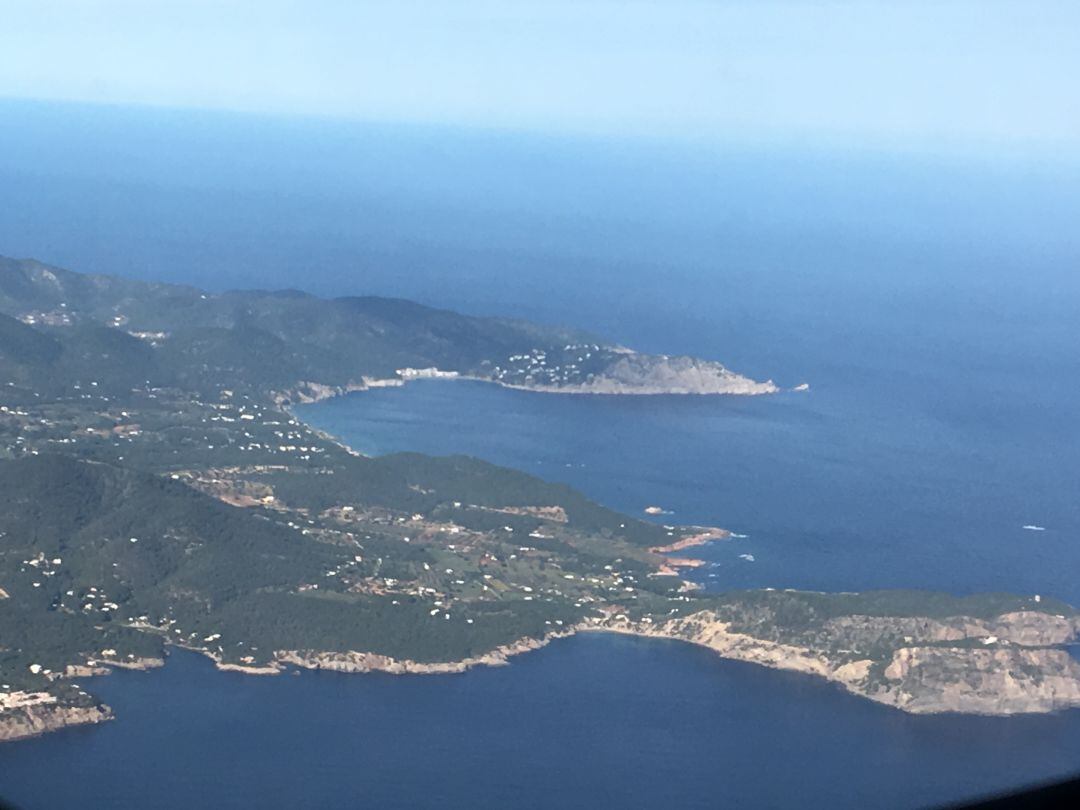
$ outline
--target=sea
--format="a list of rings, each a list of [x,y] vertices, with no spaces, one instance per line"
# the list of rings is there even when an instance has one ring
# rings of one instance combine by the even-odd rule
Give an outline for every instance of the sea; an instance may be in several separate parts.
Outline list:
[[[571,484],[599,502],[635,515],[659,505],[661,521],[729,527],[737,536],[701,550],[709,564],[694,574],[708,588],[786,587],[831,591],[900,588],[1040,594],[1080,604],[1080,228],[1080,165],[1062,156],[885,150],[859,146],[628,140],[0,100],[0,252],[73,268],[208,287],[300,288],[323,295],[381,294],[464,311],[581,327],[638,350],[709,358],[786,390],[761,398],[556,396],[463,381],[421,381],[304,406],[301,417],[366,453],[467,454]],[[502,667],[440,677],[309,673],[263,678],[216,672],[207,660],[179,651],[156,673],[121,672],[86,684],[117,710],[116,722],[0,746],[0,797],[26,808],[66,806],[365,807],[924,807],[1080,772],[1080,711],[1029,717],[912,716],[859,699],[815,679],[732,662],[679,643],[590,635],[559,641]]]

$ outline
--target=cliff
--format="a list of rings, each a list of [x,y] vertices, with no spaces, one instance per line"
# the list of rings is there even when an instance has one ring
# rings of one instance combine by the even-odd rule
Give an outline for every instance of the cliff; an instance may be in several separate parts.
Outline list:
[[[666,621],[632,620],[623,615],[594,622],[588,629],[681,640],[708,648],[726,658],[823,677],[856,694],[914,714],[957,712],[988,715],[1044,713],[1080,706],[1080,664],[1058,646],[1075,639],[1080,628],[1075,619],[1035,612],[1018,612],[987,619],[958,616],[943,621],[919,617],[848,616],[827,621],[825,634],[790,641],[762,638],[734,629],[732,621],[722,621],[715,611],[706,610]]]
[[[550,633],[540,638],[526,637],[507,645],[500,646],[483,655],[467,657],[457,661],[437,662],[421,662],[405,659],[398,659],[374,653],[353,651],[341,652],[315,651],[279,651],[275,653],[275,661],[281,664],[290,664],[304,668],[353,673],[364,673],[377,671],[395,674],[442,674],[459,673],[478,666],[505,666],[511,656],[542,648],[555,639],[572,635],[574,628],[562,632]]]
[[[971,648],[906,647],[896,651],[885,672],[882,687],[866,696],[913,713],[955,712],[1003,715],[1052,711],[1080,706],[1080,666],[1065,650],[1038,648],[976,649]]]
[[[527,638],[495,648],[487,654],[446,662],[422,662],[357,651],[282,650],[275,653],[273,667],[291,666],[349,673],[435,674],[460,673],[477,666],[504,666],[512,656],[538,649],[556,639],[584,631],[611,632],[684,641],[703,646],[726,658],[816,676],[838,684],[851,693],[909,712],[918,714],[951,712],[992,715],[1051,712],[1080,706],[1080,665],[1058,646],[1072,641],[1080,630],[1078,620],[1045,613],[1018,611],[987,619],[959,616],[941,620],[919,617],[844,616],[828,622],[830,639],[813,644],[778,641],[741,632],[711,610],[705,610],[661,622],[646,616],[635,620],[615,612],[539,638]],[[880,647],[894,639],[901,645],[883,654]],[[863,653],[867,641],[878,648],[874,654]]]
[[[68,706],[50,702],[44,702],[7,709],[0,709],[0,741],[13,741],[36,736],[71,726],[100,723],[112,719],[113,714],[110,708],[104,705],[90,706]]]

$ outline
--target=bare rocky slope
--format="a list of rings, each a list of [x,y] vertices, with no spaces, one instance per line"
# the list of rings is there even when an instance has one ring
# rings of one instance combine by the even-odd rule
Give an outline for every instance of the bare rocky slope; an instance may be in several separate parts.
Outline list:
[[[726,658],[818,676],[838,684],[848,691],[908,712],[920,714],[950,712],[992,715],[1040,713],[1080,707],[1080,664],[1059,646],[1076,640],[1080,627],[1077,619],[1029,611],[1004,614],[988,620],[960,616],[943,620],[851,615],[827,621],[823,633],[803,635],[792,633],[789,641],[757,637],[733,628],[736,623],[722,620],[717,612],[708,610],[665,621],[634,621],[625,616],[596,622],[594,629],[681,640],[709,648]]]
[[[86,706],[75,706],[52,703],[41,703],[22,707],[0,710],[0,741],[11,741],[29,738],[72,726],[96,724],[113,719],[113,714],[110,708],[102,704]]]

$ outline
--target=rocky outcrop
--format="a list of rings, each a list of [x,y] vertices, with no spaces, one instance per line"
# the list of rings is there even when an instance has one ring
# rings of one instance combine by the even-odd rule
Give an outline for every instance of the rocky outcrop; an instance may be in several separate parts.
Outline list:
[[[62,677],[70,679],[92,677],[110,674],[111,670],[107,667],[86,665],[82,664],[66,665]]]
[[[459,673],[478,666],[504,666],[512,656],[545,647],[551,641],[584,630],[679,640],[703,646],[726,658],[816,676],[838,684],[847,691],[903,711],[920,714],[950,712],[991,715],[1051,712],[1080,706],[1080,664],[1058,645],[1072,641],[1080,630],[1078,618],[1023,610],[987,619],[960,616],[941,619],[910,617],[849,615],[831,619],[815,630],[792,631],[789,638],[764,638],[738,629],[712,609],[665,620],[647,616],[634,620],[610,607],[602,615],[540,638],[524,638],[481,655],[445,662],[424,662],[359,651],[279,650],[268,663],[228,663],[207,650],[196,650],[211,657],[219,669],[250,674],[276,674],[288,666],[348,673],[434,674]],[[0,741],[22,739],[76,725],[101,723],[114,717],[108,705],[68,705],[49,692],[18,692],[0,695]],[[92,661],[67,668],[65,676],[80,677],[104,673],[103,665],[144,669],[163,665],[161,658],[121,661]],[[859,651],[889,648],[884,656]]]
[[[1004,614],[992,619],[852,616],[837,617],[825,623],[825,630],[805,637],[807,641],[768,639],[738,630],[710,609],[666,621],[645,617],[635,621],[610,609],[606,615],[537,639],[525,638],[478,656],[444,662],[423,662],[360,651],[279,650],[268,665],[242,666],[218,663],[220,668],[255,674],[274,674],[288,664],[308,669],[351,673],[432,674],[460,673],[477,666],[504,666],[512,656],[543,647],[555,639],[583,631],[610,632],[685,641],[711,649],[722,657],[824,678],[857,695],[912,713],[956,712],[995,715],[1048,712],[1080,706],[1080,664],[1056,646],[1071,641],[1080,629],[1076,619],[1031,611]],[[885,658],[865,652],[868,648],[879,651],[888,648]]]
[[[601,372],[584,381],[564,384],[521,384],[499,383],[507,387],[554,393],[629,395],[697,394],[758,395],[775,393],[780,390],[771,380],[759,382],[729,370],[720,363],[684,356],[652,355],[628,352],[617,358]]]
[[[681,395],[758,395],[775,393],[780,390],[771,380],[759,382],[732,371],[719,363],[686,356],[649,355],[621,349],[619,355],[601,372],[573,382],[550,383],[526,381],[518,382],[496,378],[484,372],[463,373],[432,368],[421,369],[405,368],[396,370],[398,376],[384,379],[364,377],[358,382],[351,382],[341,385],[331,385],[310,381],[301,381],[290,389],[271,393],[271,398],[280,408],[295,404],[310,404],[350,393],[385,387],[397,387],[416,379],[463,379],[495,383],[503,387],[537,392],[571,394],[644,395]]]
[[[1002,615],[988,621],[961,616],[940,621],[922,618],[849,616],[830,620],[825,635],[806,635],[817,642],[798,643],[764,639],[737,630],[708,610],[684,617],[657,622],[647,618],[634,622],[622,614],[595,621],[588,629],[681,640],[707,647],[726,658],[819,676],[843,686],[848,691],[911,713],[956,712],[995,715],[1050,712],[1080,706],[1080,664],[1063,649],[1053,647],[1076,638],[1077,620],[1032,611]],[[858,651],[893,646],[883,660]]]
[[[670,544],[649,548],[650,552],[662,554],[667,554],[705,545],[713,541],[727,539],[732,533],[724,529],[709,527],[700,527],[700,531],[694,533]]]
[[[896,647],[922,643],[956,642],[966,640],[1000,642],[1032,647],[1061,645],[1070,642],[1080,631],[1080,622],[1073,618],[1032,611],[1021,611],[1001,615],[991,619],[980,619],[962,616],[939,619],[920,617],[891,617],[852,615],[835,618],[826,622],[820,635],[823,644],[841,649],[862,649],[889,644]]]
[[[220,671],[235,672],[251,675],[274,675],[279,674],[282,670],[282,666],[276,662],[264,665],[240,664],[224,662],[211,655],[210,657],[215,660],[215,668]]]
[[[555,639],[573,634],[574,628],[562,632],[552,633],[540,638],[523,638],[510,644],[498,647],[482,655],[449,662],[421,662],[405,659],[397,659],[376,653],[352,651],[339,652],[306,650],[280,651],[275,652],[275,661],[284,664],[290,664],[304,668],[353,673],[384,672],[395,674],[438,674],[459,673],[478,666],[505,666],[511,656],[542,648]]]
[[[1049,646],[1069,643],[1080,634],[1080,619],[1027,611],[1002,614],[987,626],[991,634],[1015,644],[1029,646]]]
[[[138,657],[122,659],[110,657],[103,657],[99,659],[90,659],[86,664],[91,667],[104,666],[129,670],[144,671],[159,668],[165,666],[165,659],[157,657]]]
[[[111,709],[106,705],[88,706],[66,706],[55,703],[40,703],[0,711],[0,741],[12,741],[36,736],[71,726],[100,723],[114,718]]]
[[[312,381],[303,381],[297,384],[290,389],[272,393],[271,399],[280,407],[296,404],[309,404],[322,401],[354,392],[369,390],[373,388],[393,387],[404,385],[403,379],[382,379],[363,377],[360,382],[350,382],[343,385],[329,385]]]
[[[935,647],[907,647],[897,650],[884,673],[885,680],[880,689],[866,695],[872,699],[915,713],[957,712],[998,715],[1045,712],[1080,706],[1080,666],[1066,651],[1058,649],[1013,647],[994,649]]]
[[[647,620],[635,621],[619,616],[598,620],[589,625],[587,629],[685,641],[709,648],[723,657],[780,669],[785,669],[829,678],[835,668],[822,653],[804,647],[761,639],[745,634],[732,631],[729,623],[719,621],[713,612],[703,611],[684,617],[662,622]]]

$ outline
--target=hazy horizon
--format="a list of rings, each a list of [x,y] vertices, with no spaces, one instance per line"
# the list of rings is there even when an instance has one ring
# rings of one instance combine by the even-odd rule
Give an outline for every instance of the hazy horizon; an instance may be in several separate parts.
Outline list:
[[[1080,154],[1080,53],[1073,45],[1080,26],[1080,7],[1056,0],[1023,3],[962,0],[891,5],[862,0],[783,2],[646,2],[595,0],[581,3],[471,0],[448,5],[416,0],[356,3],[235,0],[229,3],[47,0],[8,11],[0,39],[0,98],[214,110],[606,137],[638,137],[714,143],[740,142],[935,152],[1015,153],[1046,160]]]

